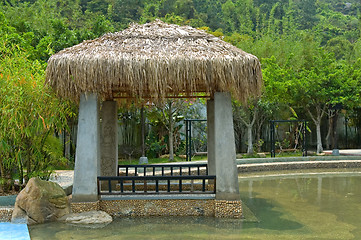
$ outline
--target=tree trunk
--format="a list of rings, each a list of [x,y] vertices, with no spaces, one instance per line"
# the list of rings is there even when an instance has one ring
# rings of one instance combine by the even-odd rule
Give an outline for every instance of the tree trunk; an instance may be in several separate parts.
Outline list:
[[[262,126],[258,126],[257,128],[256,137],[257,148],[257,152],[261,152],[261,143],[260,145],[261,139],[261,132]]]
[[[142,107],[141,110],[141,143],[142,157],[145,157],[145,122],[144,111],[144,107]]]
[[[321,133],[321,121],[317,121],[316,123],[315,121],[316,127],[317,143],[317,154],[319,154],[323,152],[322,144]]]
[[[173,122],[172,103],[171,101],[169,104],[169,140],[169,161],[174,161],[174,152],[173,147],[174,149],[173,138],[173,124],[174,126]]]
[[[332,143],[332,147],[333,149],[337,149],[338,147],[338,142],[337,127],[338,115],[338,111],[336,110],[334,115],[333,118],[332,131],[333,129],[332,134],[332,139],[333,139]]]
[[[321,121],[324,113],[326,109],[326,105],[322,107],[321,106],[317,106],[316,109],[316,116],[314,116],[310,110],[310,109],[307,108],[307,110],[309,114],[314,122],[316,126],[317,145],[317,154],[319,154],[323,152],[322,142],[321,133]]]
[[[256,131],[256,138],[257,148],[257,152],[261,152],[262,151],[261,147],[262,147],[261,141],[261,137],[262,129],[265,119],[265,117],[259,114],[258,113],[258,117],[257,119],[259,120],[257,124]]]
[[[238,151],[240,154],[242,151],[242,143],[243,133],[244,132],[240,131],[239,136],[239,141],[238,148],[239,146]]]
[[[254,114],[250,113],[246,119],[241,116],[240,118],[241,120],[247,128],[247,139],[248,143],[247,154],[252,154],[254,153],[253,148],[253,137],[252,130],[256,120],[257,116],[257,107],[255,107],[253,113]],[[251,114],[253,115],[251,119]]]
[[[328,131],[326,136],[325,139],[326,142],[325,143],[326,149],[330,149],[330,144],[331,146],[330,142],[331,142],[330,140],[332,132],[332,117],[329,116],[328,121]]]
[[[253,145],[252,138],[253,140],[252,131],[252,124],[248,124],[247,127],[247,137],[248,145],[247,154],[252,154],[254,153],[253,149]]]

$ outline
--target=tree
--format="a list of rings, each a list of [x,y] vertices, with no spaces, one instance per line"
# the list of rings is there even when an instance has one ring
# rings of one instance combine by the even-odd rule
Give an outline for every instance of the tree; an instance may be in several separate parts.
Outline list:
[[[314,57],[313,66],[309,69],[302,69],[301,71],[295,72],[294,78],[290,81],[291,87],[289,92],[292,99],[293,105],[302,106],[307,112],[316,126],[317,144],[317,153],[321,153],[323,150],[321,132],[321,122],[324,115],[327,114],[328,105],[333,105],[340,102],[340,98],[343,94],[338,90],[342,87],[343,83],[340,78],[333,77],[337,70],[337,65],[332,55],[327,53],[323,50],[319,48],[319,55]]]
[[[258,108],[259,108],[257,99],[252,101],[249,101],[247,105],[243,105],[236,102],[233,103],[234,113],[234,119],[239,121],[239,120],[246,126],[247,130],[247,154],[251,155],[252,154],[254,153],[253,146],[253,128],[258,117]]]
[[[174,161],[174,132],[176,127],[175,124],[179,119],[180,115],[189,104],[188,102],[181,99],[179,100],[173,100],[169,99],[163,103],[161,103],[156,106],[158,110],[162,115],[161,119],[160,119],[164,125],[164,126],[168,131],[168,143],[169,157],[169,161]]]

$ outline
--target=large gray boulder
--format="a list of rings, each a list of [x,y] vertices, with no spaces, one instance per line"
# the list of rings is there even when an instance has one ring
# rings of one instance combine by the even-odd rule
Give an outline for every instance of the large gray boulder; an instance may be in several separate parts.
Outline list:
[[[31,178],[24,189],[20,192],[16,199],[15,206],[12,216],[11,223],[26,223],[30,225],[35,224],[54,221],[63,216],[70,213],[70,205],[67,197],[63,189],[56,183],[42,180],[38,178]]]

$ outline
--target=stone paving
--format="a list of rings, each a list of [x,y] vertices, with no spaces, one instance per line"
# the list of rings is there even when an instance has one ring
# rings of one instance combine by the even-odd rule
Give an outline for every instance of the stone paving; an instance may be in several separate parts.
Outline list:
[[[55,173],[52,174],[50,178],[50,181],[58,183],[63,188],[73,184],[74,171],[72,170],[56,170]]]
[[[49,180],[57,183],[62,187],[67,195],[70,195],[72,191],[73,181],[74,175],[74,171],[72,170],[56,170],[55,173],[52,174]]]
[[[349,156],[361,156],[361,149],[340,149],[339,152],[340,155]],[[326,150],[323,152],[327,155],[331,155],[333,151],[331,150]]]

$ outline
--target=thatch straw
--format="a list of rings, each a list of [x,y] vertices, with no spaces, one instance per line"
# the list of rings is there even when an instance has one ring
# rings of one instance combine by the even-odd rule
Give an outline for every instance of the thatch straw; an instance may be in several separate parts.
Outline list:
[[[230,91],[234,98],[245,102],[250,95],[259,95],[262,83],[262,74],[259,60],[254,56],[243,51],[203,31],[186,26],[171,25],[158,20],[143,25],[133,24],[128,28],[120,32],[106,34],[97,39],[83,42],[75,46],[65,49],[54,55],[49,59],[46,74],[46,82],[61,96],[77,100],[81,92],[98,92],[102,98],[109,99],[116,97],[129,97],[162,99],[170,95],[193,95],[200,92],[211,95],[217,91]]]

